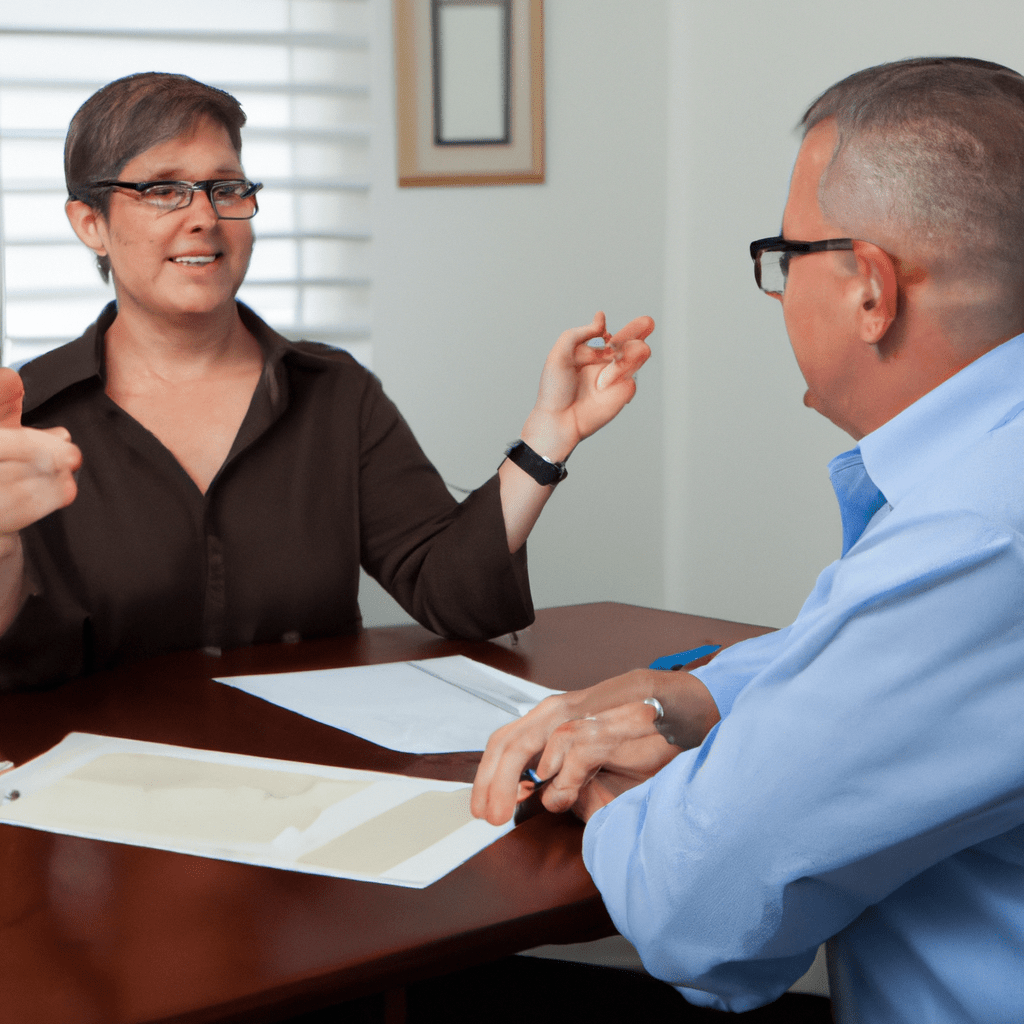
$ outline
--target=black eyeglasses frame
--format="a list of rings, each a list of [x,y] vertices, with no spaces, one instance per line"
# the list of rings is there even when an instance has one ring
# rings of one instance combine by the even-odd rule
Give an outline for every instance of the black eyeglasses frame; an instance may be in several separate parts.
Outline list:
[[[236,198],[243,199],[252,197],[264,187],[261,182],[254,182],[244,179],[210,179],[194,182],[179,180],[158,180],[142,182],[130,182],[114,180],[104,180],[91,183],[88,187],[92,189],[122,188],[134,191],[140,195],[152,187],[164,185],[185,186],[188,191],[188,199],[184,203],[163,212],[173,212],[189,207],[196,192],[204,192],[219,219],[232,220],[250,220],[259,212],[258,204],[253,197],[253,212],[243,217],[224,216],[214,199],[213,190],[217,185],[232,184],[246,184],[246,190]]]
[[[779,252],[797,255],[828,251],[853,250],[855,240],[850,238],[838,238],[815,241],[807,241],[789,240],[780,235],[755,240],[750,243],[750,254],[754,264],[754,273],[757,286],[768,294],[781,294],[781,292],[771,292],[762,287],[760,258],[763,252]],[[786,271],[782,270],[785,281]]]

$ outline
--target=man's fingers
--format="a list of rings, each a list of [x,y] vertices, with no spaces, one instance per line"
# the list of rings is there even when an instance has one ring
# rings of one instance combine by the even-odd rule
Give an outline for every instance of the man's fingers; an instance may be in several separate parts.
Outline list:
[[[555,772],[542,795],[542,803],[551,812],[560,813],[570,809],[576,801],[581,790],[596,774],[608,752],[608,738],[596,724],[596,719],[588,719],[569,723],[554,734],[542,760],[542,766],[548,758],[552,747],[556,747],[551,759],[552,769],[542,767],[542,771],[551,771]]]
[[[648,344],[643,339],[633,339],[622,344],[619,355],[618,362],[626,374],[631,375],[637,372],[646,362],[650,358],[651,350]]]
[[[0,428],[9,428],[20,427],[21,423],[24,388],[19,374],[8,368],[0,368]]]
[[[568,811],[576,802],[581,791],[599,771],[637,740],[649,738],[653,732],[652,711],[647,704],[627,704],[595,715],[565,723],[553,732],[537,769],[544,777],[553,776],[542,799],[545,807],[554,812]]]
[[[560,763],[555,747],[548,748],[553,733],[566,723],[593,721],[592,717],[609,710],[620,711],[624,705],[633,707],[625,713],[635,719],[631,735],[653,730],[651,723],[653,710],[650,706],[636,703],[650,694],[650,670],[635,670],[620,676],[614,677],[587,689],[549,696],[520,719],[496,730],[489,740],[475,778],[471,804],[471,813],[494,824],[502,824],[512,816],[520,789],[520,777],[523,770],[538,755],[543,755],[536,769],[545,778],[550,777],[550,767]]]
[[[477,771],[471,801],[471,812],[477,817],[482,817],[494,824],[502,824],[512,816],[520,789],[519,783],[522,770],[543,750],[549,735],[566,716],[561,695],[551,695],[521,718],[495,731],[489,740]]]
[[[58,509],[71,504],[77,495],[77,487],[72,476],[69,474],[63,477],[50,478],[42,481],[38,478],[32,481],[24,481],[11,486],[4,486],[4,492],[0,499],[0,534],[14,534]]]

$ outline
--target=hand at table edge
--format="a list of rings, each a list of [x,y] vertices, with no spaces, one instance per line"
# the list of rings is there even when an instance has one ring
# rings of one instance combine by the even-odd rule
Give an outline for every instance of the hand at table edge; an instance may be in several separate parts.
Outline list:
[[[701,681],[688,673],[637,669],[587,688],[548,697],[521,718],[492,733],[480,762],[474,784],[471,807],[473,815],[499,825],[510,819],[517,803],[533,793],[533,784],[520,781],[524,768],[533,763],[542,779],[551,779],[541,797],[545,808],[557,812],[571,809],[588,783],[604,768],[633,780],[633,786],[654,774],[682,750],[699,744],[719,719],[717,705]],[[659,698],[671,720],[671,733],[678,747],[667,743],[655,726],[655,708],[641,702],[652,696]]]

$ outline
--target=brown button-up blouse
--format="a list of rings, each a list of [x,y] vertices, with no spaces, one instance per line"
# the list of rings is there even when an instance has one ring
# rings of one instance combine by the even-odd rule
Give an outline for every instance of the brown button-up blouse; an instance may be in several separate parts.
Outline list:
[[[204,496],[162,443],[104,394],[103,337],[117,310],[112,303],[81,338],[24,366],[24,424],[33,427],[65,426],[83,452],[77,500],[22,532],[33,593],[0,643],[0,689],[44,685],[107,666],[177,649],[214,648],[352,633],[361,625],[357,597],[360,563],[421,623],[441,635],[483,639],[524,627],[533,617],[524,550],[509,555],[496,476],[458,504],[451,495],[375,377],[343,352],[309,342],[290,343],[241,304],[242,319],[265,351],[264,371],[232,449]]]

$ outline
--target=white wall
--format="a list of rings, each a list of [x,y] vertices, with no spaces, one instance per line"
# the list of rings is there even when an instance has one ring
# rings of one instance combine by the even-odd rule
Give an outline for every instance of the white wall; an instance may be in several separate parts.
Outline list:
[[[909,2],[826,0],[547,0],[545,7],[547,96],[547,183],[513,188],[398,189],[395,183],[390,4],[378,3],[374,180],[375,280],[375,368],[448,481],[472,487],[494,470],[504,442],[514,437],[531,403],[543,357],[558,332],[604,307],[615,326],[642,312],[655,316],[654,357],[641,376],[638,397],[618,421],[582,446],[529,543],[536,605],[614,599],[776,625],[791,621],[819,570],[839,553],[840,527],[824,464],[851,440],[802,404],[803,386],[786,339],[779,308],[753,286],[748,241],[778,231],[796,140],[793,128],[808,103],[834,80],[869,64],[929,52],[982,56],[1024,70],[1024,5],[1015,0]],[[372,595],[366,607],[368,621],[386,621],[392,613]]]
[[[373,212],[374,248],[374,369],[448,482],[475,487],[495,471],[507,442],[516,437],[533,403],[543,359],[561,330],[589,321],[596,308],[605,310],[613,330],[643,312],[659,319],[664,243],[665,63],[667,51],[663,2],[630,4],[619,0],[550,0],[546,6],[547,181],[539,186],[398,189],[395,179],[393,76],[389,3],[378,4]],[[662,603],[661,371],[656,365],[643,373],[638,397],[610,428],[581,445],[569,462],[570,477],[557,489],[528,545],[534,596],[537,607],[605,599],[655,605]],[[392,619],[392,607],[364,588],[364,615],[369,622]]]
[[[777,233],[796,144],[792,129],[808,104],[829,85],[859,68],[903,57],[937,53],[977,56],[1024,70],[1024,6],[1016,0],[992,0],[977,6],[954,0],[894,3],[889,0],[794,0],[768,5],[752,0],[716,4],[705,0],[670,0],[669,192],[662,365],[665,402],[666,549],[670,554],[665,606],[778,626],[792,620],[820,569],[839,554],[841,529],[824,464],[853,441],[802,404],[803,384],[790,352],[778,306],[755,290],[747,248],[750,239]]]

